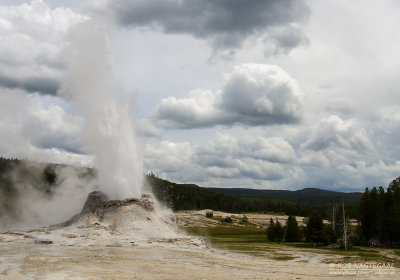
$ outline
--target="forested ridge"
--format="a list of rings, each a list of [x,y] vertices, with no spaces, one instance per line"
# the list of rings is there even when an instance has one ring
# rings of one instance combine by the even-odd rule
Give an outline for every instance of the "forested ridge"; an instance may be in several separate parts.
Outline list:
[[[161,179],[151,173],[147,175],[147,180],[158,199],[165,202],[175,210],[187,210],[210,209],[237,213],[246,212],[267,212],[284,213],[289,215],[306,216],[311,210],[315,210],[320,213],[324,218],[328,218],[330,212],[331,206],[344,201],[350,216],[356,218],[359,201],[362,193],[346,193],[327,191],[319,189],[305,189],[296,191],[276,190],[267,190],[237,189],[209,188],[200,187],[193,184],[178,184]]]
[[[255,197],[274,198],[291,201],[298,202],[304,205],[308,205],[312,206],[321,205],[332,203],[352,202],[360,199],[362,193],[358,192],[346,193],[320,189],[316,188],[306,188],[299,190],[292,191],[288,190],[264,190],[256,189],[234,188],[209,188],[209,190],[220,193],[236,196]]]

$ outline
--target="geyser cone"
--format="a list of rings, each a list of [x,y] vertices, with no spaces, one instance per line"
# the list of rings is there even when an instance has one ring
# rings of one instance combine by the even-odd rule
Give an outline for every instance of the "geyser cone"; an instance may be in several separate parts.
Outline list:
[[[162,215],[155,210],[153,197],[149,194],[145,194],[140,198],[129,198],[121,200],[109,200],[107,195],[100,191],[94,191],[89,194],[81,212],[65,223],[60,224],[55,227],[59,230],[82,234],[88,234],[92,236],[102,236],[98,239],[104,239],[116,237],[120,237],[124,239],[138,240],[152,238],[175,238],[179,236],[179,231],[175,221],[174,215]]]
[[[92,191],[88,196],[82,209],[81,214],[85,213],[89,213],[94,211],[98,208],[108,200],[109,200],[108,196],[104,193],[100,191]]]
[[[86,247],[84,246],[95,246],[99,247],[110,246],[124,246],[158,244],[184,244],[187,246],[205,247],[204,239],[198,238],[186,237],[179,231],[174,214],[157,213],[152,195],[145,194],[140,198],[129,198],[121,200],[109,200],[106,194],[100,191],[94,191],[88,195],[87,199],[80,213],[63,223],[47,227],[37,229],[21,231],[11,231],[0,235],[0,241],[3,240],[23,242],[32,242],[39,244]]]

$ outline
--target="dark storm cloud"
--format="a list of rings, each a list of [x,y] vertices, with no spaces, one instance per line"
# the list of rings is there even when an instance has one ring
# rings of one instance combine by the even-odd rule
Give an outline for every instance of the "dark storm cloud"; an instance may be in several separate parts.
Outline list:
[[[19,79],[14,78],[3,75],[0,74],[0,86],[5,88],[12,89],[21,89],[31,93],[35,93],[51,95],[56,95],[58,89],[60,85],[58,81],[46,78],[31,77]]]
[[[252,35],[263,35],[276,28],[289,27],[286,35],[271,34],[273,40],[282,48],[292,48],[304,43],[304,36],[301,30],[290,28],[294,24],[301,22],[307,19],[310,13],[305,1],[287,0],[218,0],[205,0],[201,1],[193,0],[171,0],[167,1],[151,0],[127,1],[119,0],[117,1],[109,1],[108,9],[112,10],[117,21],[120,25],[134,27],[155,27],[166,33],[179,34],[188,34],[197,38],[210,40],[213,47],[217,49],[232,49],[240,47],[243,40]]]

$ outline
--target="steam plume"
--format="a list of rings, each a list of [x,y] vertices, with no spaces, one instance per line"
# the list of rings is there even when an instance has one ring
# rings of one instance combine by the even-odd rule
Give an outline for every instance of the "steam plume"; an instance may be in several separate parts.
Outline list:
[[[135,112],[135,99],[128,103],[121,102],[113,80],[113,74],[111,68],[111,58],[106,33],[110,31],[102,22],[95,20],[89,20],[79,24],[70,33],[70,45],[68,51],[68,68],[65,80],[59,94],[69,97],[84,111],[85,119],[85,135],[88,151],[94,155],[94,164],[98,171],[98,185],[100,189],[113,199],[140,195],[143,183],[143,176],[142,143],[139,139],[133,125],[132,117]]]

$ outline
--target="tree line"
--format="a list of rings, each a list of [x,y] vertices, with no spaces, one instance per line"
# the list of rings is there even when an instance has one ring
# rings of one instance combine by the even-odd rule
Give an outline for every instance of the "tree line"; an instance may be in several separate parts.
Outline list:
[[[370,190],[366,188],[361,198],[359,212],[359,220],[361,224],[361,230],[360,234],[364,243],[371,245],[380,245],[396,247],[400,247],[400,176],[390,183],[386,190],[381,186],[378,188],[374,187]]]
[[[366,188],[361,198],[357,216],[358,226],[352,226],[348,218],[345,214],[345,207],[332,206],[328,224],[324,224],[321,215],[316,211],[311,211],[306,218],[305,226],[299,226],[296,220],[293,216],[289,216],[286,225],[281,225],[279,221],[270,220],[267,230],[269,240],[278,242],[285,241],[289,242],[298,241],[303,241],[326,245],[334,243],[345,244],[349,246],[354,245],[375,246],[396,247],[400,247],[400,177],[393,180],[388,186],[386,190],[381,186],[379,188],[373,187],[372,189]]]
[[[300,202],[282,199],[261,197],[254,197],[231,195],[214,191],[211,189],[203,188],[190,184],[178,184],[161,179],[150,172],[146,177],[149,189],[155,194],[156,198],[166,204],[174,210],[190,210],[211,209],[215,210],[235,213],[256,212],[266,212],[283,213],[288,215],[303,216],[307,216],[313,210],[317,211],[323,218],[328,219],[332,203],[320,204],[317,200],[314,205],[309,203],[303,204]],[[346,208],[349,212],[349,216],[356,217],[358,205],[358,201],[346,201]]]
[[[323,221],[322,216],[315,211],[311,211],[305,219],[305,225],[299,226],[295,216],[289,215],[285,225],[281,225],[280,221],[274,221],[271,217],[266,232],[269,240],[276,242],[309,242],[318,245],[329,245],[335,243],[343,244],[344,240],[340,238],[341,234],[341,230],[337,230],[330,224],[324,224]]]

